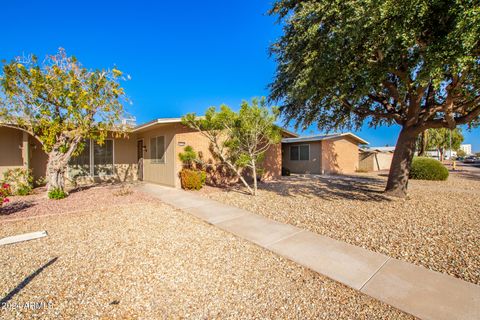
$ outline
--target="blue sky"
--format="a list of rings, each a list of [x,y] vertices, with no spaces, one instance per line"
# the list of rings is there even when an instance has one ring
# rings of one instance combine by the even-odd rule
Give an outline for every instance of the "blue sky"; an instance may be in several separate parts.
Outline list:
[[[246,0],[238,1],[91,1],[3,1],[2,6],[2,22],[3,28],[0,50],[0,59],[10,59],[18,55],[33,53],[40,57],[56,52],[59,47],[65,48],[68,54],[74,55],[88,68],[107,68],[115,65],[133,78],[123,85],[134,104],[128,110],[136,116],[138,124],[159,117],[178,117],[188,112],[202,113],[209,106],[225,103],[236,109],[242,100],[257,96],[268,95],[267,85],[271,82],[275,69],[274,59],[268,56],[268,48],[280,35],[280,27],[274,24],[275,19],[266,15],[272,1]],[[394,145],[399,131],[398,127],[371,129],[366,127],[357,133],[373,145]],[[471,132],[465,131],[465,143],[472,143],[474,150],[480,151],[480,128]],[[303,132],[309,134],[319,132],[313,129]]]

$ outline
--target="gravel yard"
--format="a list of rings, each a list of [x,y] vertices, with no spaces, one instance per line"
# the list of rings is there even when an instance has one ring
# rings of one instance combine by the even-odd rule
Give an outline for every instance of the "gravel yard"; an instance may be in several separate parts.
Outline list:
[[[37,199],[35,204],[25,209],[35,216],[49,208],[57,214],[50,216],[38,216],[28,219],[0,222],[0,237],[45,229],[50,235],[46,238],[0,247],[0,294],[3,299],[0,308],[0,319],[23,318],[126,318],[315,318],[338,319],[406,319],[412,317],[252,244],[220,230],[182,212],[152,199],[144,198],[135,192],[131,195],[115,196],[115,188],[95,188],[80,192],[77,199],[73,197],[61,201],[70,202],[75,208],[60,203]],[[26,303],[45,303],[40,309],[12,308]],[[10,214],[10,218],[29,215],[21,210]]]
[[[20,219],[37,216],[61,214],[66,215],[96,209],[94,210],[109,208],[122,205],[142,202],[150,200],[145,195],[137,193],[135,195],[132,190],[132,185],[106,184],[108,185],[87,186],[69,191],[70,195],[64,199],[53,201],[48,201],[45,188],[35,188],[33,194],[25,197],[19,196],[12,196],[8,197],[10,201],[0,208],[0,221]]]
[[[476,284],[480,284],[480,176],[465,173],[452,174],[446,182],[410,181],[408,199],[387,198],[382,193],[386,180],[385,176],[361,174],[349,176],[298,176],[284,177],[279,181],[262,184],[258,197],[252,197],[244,193],[242,188],[222,190],[208,187],[200,191],[210,198],[254,212],[284,223],[288,223],[315,232],[441,272],[446,273]]]

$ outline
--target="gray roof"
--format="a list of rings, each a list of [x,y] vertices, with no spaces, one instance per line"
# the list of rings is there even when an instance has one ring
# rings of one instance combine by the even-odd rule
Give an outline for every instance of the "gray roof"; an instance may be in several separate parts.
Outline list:
[[[361,148],[361,151],[366,152],[380,152],[389,153],[390,151],[392,154],[395,150],[395,146],[386,146],[384,147],[373,147]]]
[[[369,144],[367,141],[357,136],[350,132],[346,132],[348,133],[339,133],[324,135],[317,135],[307,136],[292,138],[286,138],[282,139],[282,143],[288,143],[307,142],[320,141],[338,138],[345,137],[349,137],[359,142],[359,144]]]

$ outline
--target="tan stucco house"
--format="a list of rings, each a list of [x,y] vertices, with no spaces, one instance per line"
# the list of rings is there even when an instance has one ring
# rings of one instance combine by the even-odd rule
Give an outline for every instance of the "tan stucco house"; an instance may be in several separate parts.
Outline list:
[[[371,147],[369,148],[360,148],[359,153],[359,169],[363,171],[376,171],[389,170],[393,159],[393,155],[396,147]]]
[[[293,173],[326,174],[342,174],[353,173],[358,170],[359,164],[359,145],[369,144],[368,142],[351,133],[344,133],[340,134],[319,135],[285,138],[282,141],[282,165]]]
[[[74,183],[84,183],[96,181],[125,181],[140,180],[180,188],[179,172],[183,166],[177,155],[183,151],[185,146],[189,145],[202,154],[204,161],[214,163],[209,147],[210,143],[203,135],[182,125],[180,118],[161,118],[135,127],[129,132],[127,137],[118,138],[111,135],[102,146],[90,140],[80,155],[72,160],[67,171],[67,181]],[[268,149],[265,159],[263,180],[280,178],[282,166],[289,168],[293,173],[346,173],[354,171],[358,165],[358,144],[367,142],[351,134],[317,137],[302,137],[283,129],[283,142]],[[38,141],[27,133],[20,130],[0,126],[0,179],[6,169],[18,167],[30,168],[36,180],[45,175],[47,156]],[[305,152],[305,145],[308,145],[308,157]],[[291,157],[298,153],[298,159]]]

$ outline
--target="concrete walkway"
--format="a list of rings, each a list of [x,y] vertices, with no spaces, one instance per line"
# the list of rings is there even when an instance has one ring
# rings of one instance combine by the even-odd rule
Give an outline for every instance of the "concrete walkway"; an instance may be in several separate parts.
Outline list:
[[[440,273],[436,272],[371,251],[304,230],[287,224],[280,223],[238,208],[220,203],[186,191],[150,184],[143,184],[138,188],[142,191],[148,193],[171,205],[202,219],[209,223],[278,254],[381,301],[422,319],[480,319],[480,286]]]

